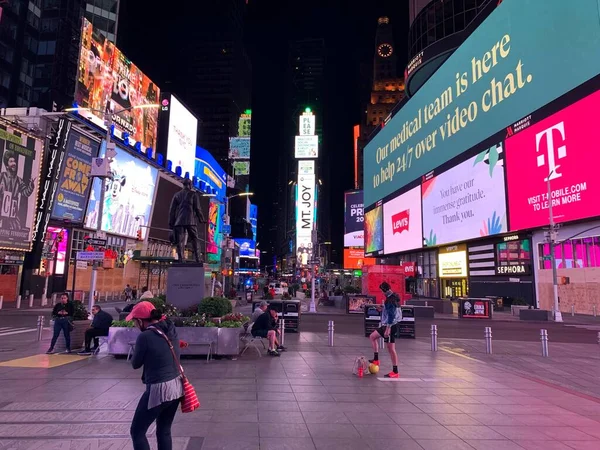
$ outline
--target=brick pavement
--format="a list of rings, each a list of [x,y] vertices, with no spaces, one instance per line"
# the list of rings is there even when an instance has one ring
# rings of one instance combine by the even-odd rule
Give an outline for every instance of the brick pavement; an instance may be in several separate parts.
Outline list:
[[[350,373],[354,356],[371,354],[367,340],[361,336],[337,334],[334,348],[328,347],[326,333],[303,332],[285,335],[289,351],[280,358],[259,357],[250,350],[241,359],[213,361],[185,360],[185,367],[201,398],[202,409],[192,414],[178,414],[173,430],[176,450],[253,449],[301,450],[308,449],[500,450],[511,449],[587,450],[600,448],[600,399],[565,388],[551,386],[523,368],[574,372],[552,357],[543,361],[532,352],[518,357],[526,360],[515,371],[492,358],[511,357],[514,347],[502,352],[503,343],[495,343],[499,354],[488,357],[476,351],[455,351],[460,347],[457,341],[440,342],[440,351],[432,354],[425,340],[402,340],[399,344],[401,381],[383,381],[371,375],[359,380]],[[133,371],[127,361],[102,357],[86,359],[49,369],[37,368],[0,367],[0,450],[131,449],[128,434],[130,420],[142,390],[139,371]],[[7,357],[24,356],[27,350],[20,348]],[[389,368],[389,359],[383,353],[382,371]],[[575,349],[576,344],[564,344],[564,350]],[[48,343],[38,345],[42,351]],[[585,361],[578,367],[585,369]]]

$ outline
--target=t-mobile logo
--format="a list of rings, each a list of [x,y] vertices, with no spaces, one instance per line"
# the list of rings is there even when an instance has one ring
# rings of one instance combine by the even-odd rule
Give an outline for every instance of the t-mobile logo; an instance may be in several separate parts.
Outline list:
[[[536,134],[536,152],[541,152],[540,143],[545,137],[549,171],[549,175],[543,180],[546,181],[553,180],[561,177],[563,173],[557,173],[560,166],[556,164],[555,151],[556,149],[557,158],[560,159],[567,157],[567,150],[565,145],[562,145],[555,149],[555,144],[553,135],[553,131],[557,130],[560,134],[562,142],[564,144],[565,137],[564,122],[561,122],[541,132]],[[537,166],[542,168],[546,163],[546,155],[541,154],[537,156]]]

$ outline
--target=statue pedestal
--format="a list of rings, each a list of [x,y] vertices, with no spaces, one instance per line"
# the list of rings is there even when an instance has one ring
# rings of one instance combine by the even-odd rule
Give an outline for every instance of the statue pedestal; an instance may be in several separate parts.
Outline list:
[[[193,306],[197,306],[205,296],[205,281],[204,277],[205,271],[203,264],[190,263],[188,264],[173,264],[168,268],[167,285],[167,302],[173,305],[179,309],[185,309]]]

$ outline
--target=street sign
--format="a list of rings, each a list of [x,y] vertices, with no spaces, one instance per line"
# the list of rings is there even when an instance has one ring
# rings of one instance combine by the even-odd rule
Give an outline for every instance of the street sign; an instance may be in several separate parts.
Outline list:
[[[42,258],[45,259],[53,259],[55,255],[55,253],[53,252],[45,252],[42,254]]]
[[[88,267],[88,263],[85,261],[77,261],[76,269],[86,270]]]
[[[104,258],[104,252],[84,251],[78,251],[76,255],[76,258],[81,261],[99,260],[103,260]]]
[[[106,246],[107,242],[107,240],[105,239],[94,238],[90,238],[86,240],[88,244],[94,246],[98,246],[102,247]]]
[[[225,234],[231,234],[231,225],[224,224],[223,226],[222,224],[222,233]]]

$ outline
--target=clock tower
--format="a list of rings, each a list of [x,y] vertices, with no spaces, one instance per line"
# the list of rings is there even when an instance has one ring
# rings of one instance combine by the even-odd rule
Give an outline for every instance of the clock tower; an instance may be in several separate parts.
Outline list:
[[[397,58],[394,46],[392,28],[388,17],[380,17],[378,20],[378,25],[376,33],[374,59],[374,81],[385,79],[396,78],[397,72]]]

